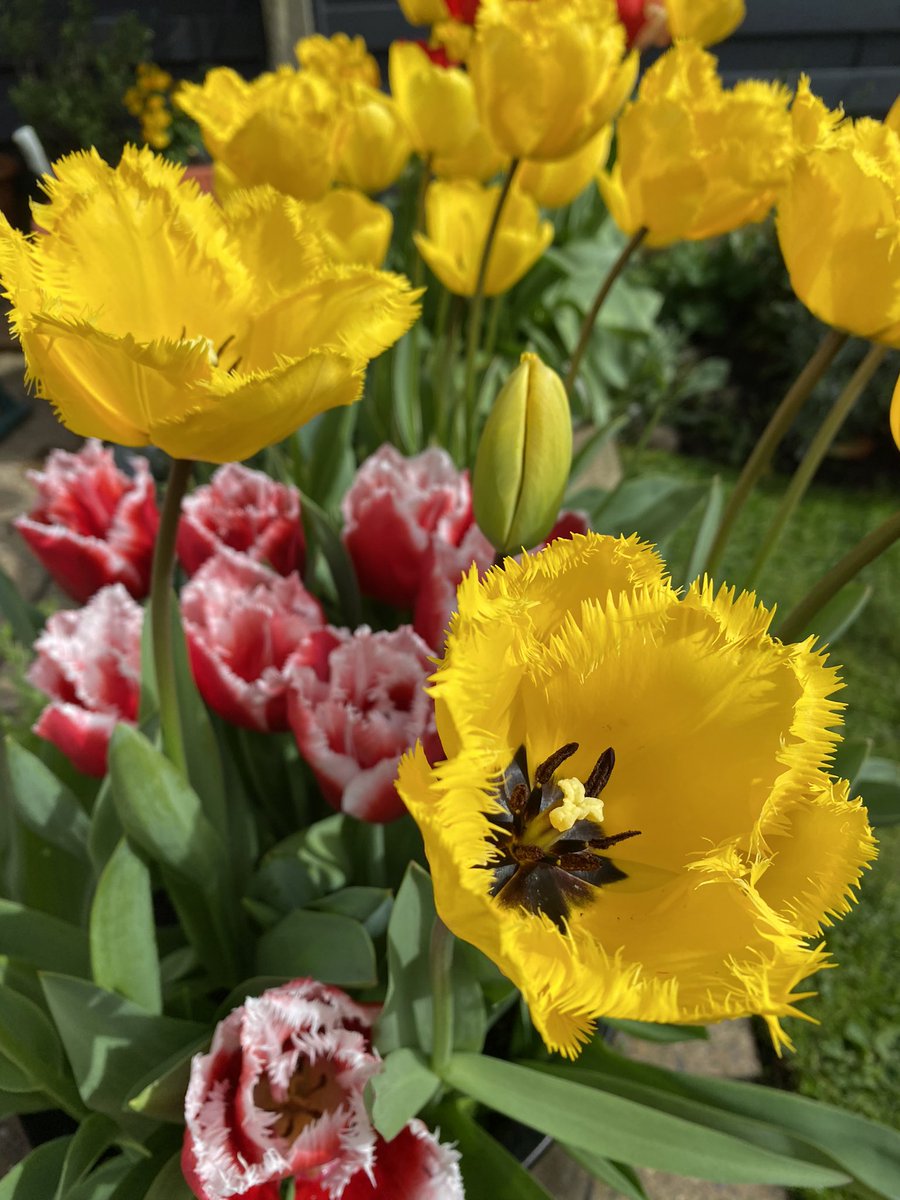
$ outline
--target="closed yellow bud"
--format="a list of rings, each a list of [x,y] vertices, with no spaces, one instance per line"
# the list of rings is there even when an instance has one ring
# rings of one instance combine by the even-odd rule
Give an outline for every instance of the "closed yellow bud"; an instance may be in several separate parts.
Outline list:
[[[341,113],[340,150],[337,167],[337,180],[367,193],[382,192],[399,178],[413,150],[405,123],[393,99],[379,90],[355,81],[341,88]]]
[[[477,19],[476,32],[468,60],[481,119],[495,144],[512,157],[545,161],[566,158],[581,149],[618,111],[633,87],[637,66],[637,54],[625,56],[626,35],[612,0],[483,0]]]
[[[800,139],[788,182],[778,197],[777,222],[779,242],[795,293],[812,312],[824,322],[857,335],[900,348],[900,134],[890,125],[869,119],[835,124],[834,114],[821,115],[816,126],[805,109],[801,115]]]
[[[498,395],[481,435],[473,477],[473,505],[478,526],[500,554],[509,554],[534,547],[544,540],[555,523],[571,470],[572,444],[571,416],[565,389],[558,375],[533,354],[526,352]]]
[[[336,262],[365,265],[378,268],[382,265],[387,254],[393,229],[393,218],[389,209],[353,189],[336,187],[320,200],[308,206],[307,211],[320,230],[327,253]]]
[[[515,177],[515,186],[533,197],[542,208],[557,208],[566,206],[574,200],[596,176],[597,172],[605,166],[608,159],[612,139],[613,127],[608,124],[580,150],[570,157],[554,162],[544,163],[528,161],[522,164]]]
[[[434,181],[427,188],[425,206],[427,235],[414,234],[415,244],[426,263],[446,288],[457,295],[471,296],[475,293],[481,257],[499,194],[499,186],[484,187],[472,181]],[[531,198],[521,193],[511,193],[506,200],[491,251],[483,295],[495,296],[508,290],[525,275],[552,242],[554,228],[549,221],[541,221],[538,207]]]
[[[364,39],[360,36],[350,38],[346,33],[338,32],[329,38],[316,34],[299,40],[295,46],[295,54],[301,67],[328,80],[335,85],[356,81],[378,89],[381,82],[380,72],[377,61],[368,51]]]
[[[684,42],[667,51],[644,75],[636,101],[628,105],[617,123],[617,158],[613,168],[597,177],[601,192],[614,220],[625,233],[633,234],[645,226],[649,231],[647,244],[661,246],[680,240],[697,240],[712,237],[765,217],[775,202],[777,188],[786,181],[792,149],[788,90],[780,84],[749,80],[725,91],[717,72],[716,58],[693,43]]]
[[[399,0],[401,9],[408,22],[415,26],[430,26],[448,19],[449,14],[444,0]]]
[[[669,29],[674,40],[688,39],[704,46],[715,44],[727,38],[744,20],[746,13],[744,0],[665,0]]]

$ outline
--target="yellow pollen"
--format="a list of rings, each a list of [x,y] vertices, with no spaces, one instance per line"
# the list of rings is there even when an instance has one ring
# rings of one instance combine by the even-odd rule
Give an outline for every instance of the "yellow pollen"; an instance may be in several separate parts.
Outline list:
[[[588,819],[598,824],[603,821],[604,807],[602,799],[586,795],[583,783],[576,778],[557,780],[557,786],[562,794],[562,800],[549,812],[549,819],[554,828],[562,832],[568,831],[579,820]]]

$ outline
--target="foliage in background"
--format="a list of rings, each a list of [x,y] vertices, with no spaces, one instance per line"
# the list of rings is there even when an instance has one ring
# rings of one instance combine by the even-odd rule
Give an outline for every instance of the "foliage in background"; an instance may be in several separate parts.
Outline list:
[[[69,0],[61,17],[52,16],[45,0],[5,0],[0,9],[0,43],[18,75],[9,92],[23,123],[33,125],[50,159],[93,144],[104,157],[116,160],[131,132],[131,123],[121,98],[133,80],[135,67],[148,56],[152,33],[133,12],[126,12],[109,24],[97,22],[93,0]]]

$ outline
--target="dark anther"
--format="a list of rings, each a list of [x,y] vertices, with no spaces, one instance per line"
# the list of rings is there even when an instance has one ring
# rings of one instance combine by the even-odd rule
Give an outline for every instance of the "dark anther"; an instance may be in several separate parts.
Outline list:
[[[217,358],[221,358],[224,351],[234,339],[235,335],[232,333],[226,338],[216,351]]]
[[[598,798],[608,783],[615,765],[615,752],[610,746],[600,755],[585,784],[585,796]]]
[[[242,360],[243,356],[239,356],[229,368],[227,373],[230,375],[234,374]]]
[[[548,757],[536,768],[534,776],[535,786],[542,787],[548,783],[559,767],[578,750],[580,744],[573,742],[563,746]]]
[[[509,796],[508,803],[509,809],[513,816],[517,815],[524,810],[528,800],[530,790],[525,783],[519,783],[513,789]]]
[[[600,865],[600,859],[589,850],[563,854],[556,857],[556,865],[564,871],[570,872],[593,871]]]
[[[510,847],[510,852],[513,858],[518,862],[522,864],[534,864],[548,861],[548,856],[540,846],[528,844],[517,844]]]
[[[634,830],[630,830],[614,835],[590,839],[588,843],[593,849],[602,850],[608,849],[613,846],[623,841],[640,835],[640,831]]]

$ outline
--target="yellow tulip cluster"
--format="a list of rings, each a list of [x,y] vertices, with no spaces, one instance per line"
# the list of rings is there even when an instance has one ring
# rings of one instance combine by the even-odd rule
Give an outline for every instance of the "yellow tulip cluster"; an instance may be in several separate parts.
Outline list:
[[[157,65],[150,63],[142,63],[137,66],[135,83],[127,89],[123,97],[123,103],[130,114],[140,119],[142,139],[151,147],[158,150],[165,149],[171,141],[172,116],[168,98],[173,85],[172,76]]]

